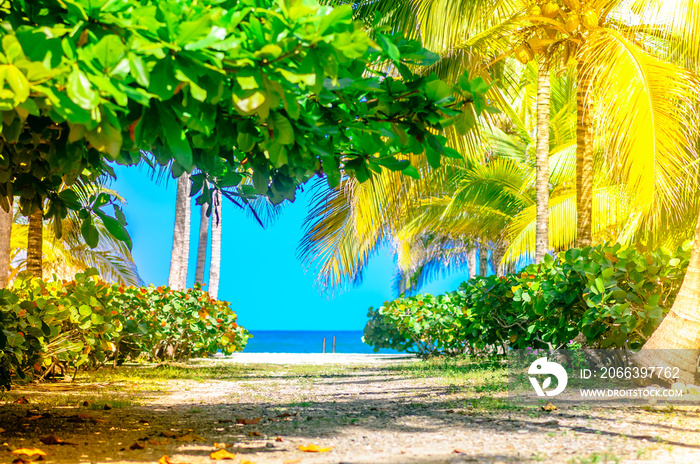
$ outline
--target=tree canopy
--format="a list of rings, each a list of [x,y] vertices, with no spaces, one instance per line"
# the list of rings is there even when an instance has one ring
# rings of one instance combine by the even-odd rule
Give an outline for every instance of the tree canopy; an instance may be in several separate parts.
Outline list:
[[[48,217],[65,217],[69,209],[83,209],[83,236],[95,243],[96,229],[86,209],[94,209],[117,238],[128,240],[120,209],[112,219],[101,210],[110,198],[93,197],[88,205],[79,203],[73,187],[107,173],[113,175],[112,162],[128,165],[140,162],[143,152],[151,152],[162,165],[171,163],[174,177],[197,168],[191,193],[209,201],[208,181],[216,188],[234,189],[239,196],[266,195],[274,202],[293,198],[297,187],[317,174],[324,174],[333,187],[347,174],[363,182],[384,167],[415,177],[420,176],[405,155],[424,154],[432,166],[439,166],[441,156],[459,157],[457,151],[445,147],[441,129],[454,124],[461,133],[470,129],[479,113],[489,108],[484,96],[489,86],[480,78],[461,77],[457,85],[450,86],[433,75],[418,74],[419,67],[435,63],[439,57],[397,34],[379,34],[372,40],[352,18],[352,8],[321,6],[313,0],[165,0],[14,0],[1,6],[0,107],[2,114],[2,151],[0,163],[0,196],[6,210],[13,195],[20,195],[20,209],[27,215],[49,200]],[[245,176],[252,176],[252,185],[241,186]]]

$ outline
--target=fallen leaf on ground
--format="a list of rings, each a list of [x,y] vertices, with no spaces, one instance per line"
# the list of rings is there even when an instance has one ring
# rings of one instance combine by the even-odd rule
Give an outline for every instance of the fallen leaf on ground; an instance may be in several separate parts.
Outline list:
[[[5,431],[5,429],[1,428],[0,429],[0,433],[6,432]]]
[[[142,419],[139,419],[138,422],[139,423],[147,425],[150,425],[150,422],[146,420]]]
[[[219,448],[227,448],[231,446],[231,445],[224,443],[214,443],[214,447],[218,449]]]
[[[104,411],[105,410],[111,410],[112,408],[111,404],[107,403],[103,406]]]
[[[543,407],[542,405],[542,410],[547,411],[553,411],[558,409],[557,406],[556,406],[550,402],[547,402]]]
[[[170,438],[164,438],[159,440],[157,439],[148,439],[148,443],[152,445],[166,445],[170,443]]]
[[[67,442],[55,436],[47,436],[39,439],[41,442],[47,445],[77,445],[74,443]]]
[[[157,464],[173,464],[167,455],[164,455],[159,459]]]
[[[31,402],[24,396],[19,398],[18,398],[11,403],[15,404],[28,404]]]
[[[105,423],[107,420],[97,418],[85,413],[81,413],[74,416],[70,416],[67,420],[68,422],[79,423],[89,422],[96,423]]]
[[[258,424],[262,418],[258,417],[256,418],[250,419],[240,418],[236,418],[236,423],[246,425],[251,425]]]
[[[275,441],[279,442],[283,442],[284,441],[282,437],[278,436],[279,437],[276,437]]]
[[[146,445],[137,441],[133,443],[129,448],[131,450],[145,449],[146,447]]]
[[[213,459],[217,460],[232,459],[230,460],[235,459],[236,455],[236,454],[230,452],[224,449],[221,449],[210,454],[210,458]]]
[[[177,433],[170,431],[165,431],[161,432],[161,435],[168,438],[175,438],[179,435]]]
[[[251,431],[247,434],[252,437],[253,436],[259,436],[257,437],[261,436],[261,433],[259,431]]]
[[[284,412],[286,413],[284,413],[280,414],[275,417],[282,418],[290,417],[294,414]]]
[[[178,437],[177,438],[178,441],[185,442],[193,442],[197,441],[201,442],[205,442],[206,440],[202,437],[196,434],[190,432]]]
[[[467,454],[468,452],[467,450],[459,449],[454,449],[453,453],[462,454]]]
[[[254,462],[249,460],[243,459],[241,462],[241,464],[255,464]]]
[[[12,464],[29,464],[34,462],[28,459],[25,459],[21,457],[18,457],[12,461]]]
[[[226,419],[222,419],[217,421],[219,423],[231,423],[232,421],[233,420]]]
[[[283,464],[297,464],[302,462],[302,459],[293,459],[295,460],[291,460],[283,461]]]
[[[11,453],[14,454],[23,454],[29,456],[38,455],[42,456],[46,456],[48,454],[42,450],[37,448],[32,449],[24,448],[20,448],[22,449],[17,449],[12,451]]]
[[[306,445],[299,445],[298,449],[301,451],[308,452],[328,452],[333,448],[331,447],[323,448],[318,446],[318,445],[313,444],[310,444]]]

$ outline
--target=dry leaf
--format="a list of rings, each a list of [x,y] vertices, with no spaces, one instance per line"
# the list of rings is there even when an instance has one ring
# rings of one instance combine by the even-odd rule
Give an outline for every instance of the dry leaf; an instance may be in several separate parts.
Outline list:
[[[164,455],[159,459],[157,464],[173,464],[167,455]]]
[[[553,411],[558,409],[557,406],[556,406],[550,402],[547,402],[543,407],[542,405],[542,410],[547,411]]]
[[[77,445],[74,443],[67,442],[55,436],[47,436],[40,439],[41,442],[47,445]]]
[[[279,442],[283,442],[284,441],[282,437],[278,436],[279,437],[276,437],[275,441]]]
[[[137,441],[133,443],[129,448],[131,450],[145,449],[146,447],[146,445]]]
[[[23,454],[29,456],[38,455],[42,456],[46,456],[48,454],[42,450],[37,448],[30,449],[24,448],[20,448],[22,449],[17,449],[12,451],[11,453],[14,454],[19,454],[17,455]]]
[[[299,445],[298,449],[301,451],[308,452],[328,452],[333,448],[331,447],[323,448],[318,446],[318,445],[313,444],[310,444],[306,445]]]
[[[18,398],[11,403],[15,404],[28,404],[31,402],[24,396],[19,398]]]
[[[280,414],[275,417],[281,418],[284,418],[293,416],[293,414],[285,412],[285,413]]]
[[[218,449],[221,448],[227,448],[232,445],[230,445],[225,443],[214,443],[214,447]]]
[[[207,441],[204,438],[198,435],[191,432],[178,437],[177,438],[178,441],[185,442],[194,442],[196,441],[203,442]]]
[[[256,436],[260,437],[261,435],[262,434],[258,431],[251,431],[247,434],[252,437],[252,436]]]
[[[241,464],[255,464],[254,462],[249,460],[243,459],[241,462]]]
[[[1,428],[0,429],[0,433],[4,433],[5,431],[5,429]]]
[[[233,420],[225,419],[223,419],[221,420],[216,421],[219,423],[231,423],[232,421]]]
[[[170,439],[169,438],[165,438],[160,440],[156,439],[148,439],[148,443],[152,445],[166,445],[170,443]]]
[[[295,460],[291,460],[283,461],[283,464],[297,464],[302,462],[302,459],[293,459]]]
[[[235,459],[236,455],[236,454],[228,452],[227,450],[223,449],[221,449],[210,454],[210,458],[213,459],[217,460],[232,459],[230,460]]]
[[[250,419],[240,418],[236,418],[236,422],[237,424],[250,425],[254,425],[259,423],[262,418],[261,417],[257,417],[257,418]]]
[[[468,454],[468,452],[467,450],[459,449],[454,449],[453,453],[462,454]]]
[[[28,460],[30,459],[25,459],[21,457],[18,457],[12,461],[12,464],[30,464],[34,461]]]
[[[170,431],[165,431],[161,432],[161,435],[168,438],[175,438],[179,435],[177,433]]]

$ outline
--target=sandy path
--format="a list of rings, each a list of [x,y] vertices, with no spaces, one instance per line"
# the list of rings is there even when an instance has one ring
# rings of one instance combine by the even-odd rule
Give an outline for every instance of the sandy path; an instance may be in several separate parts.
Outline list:
[[[376,364],[317,367],[306,372],[298,367],[269,365],[243,368],[236,379],[170,380],[141,395],[141,405],[87,412],[102,422],[68,423],[66,418],[81,412],[81,408],[51,409],[52,418],[27,420],[27,413],[42,406],[7,404],[0,407],[0,440],[5,441],[7,451],[0,453],[0,462],[12,462],[11,449],[37,446],[49,452],[48,462],[96,462],[153,463],[166,454],[173,463],[210,463],[215,442],[229,444],[228,450],[237,454],[234,464],[241,464],[245,460],[259,464],[291,462],[363,464],[514,463],[576,464],[621,463],[668,463],[689,464],[700,463],[700,408],[671,409],[656,407],[617,409],[561,409],[552,413],[535,410],[513,410],[493,401],[505,393],[488,389],[488,384],[471,385],[469,380],[430,377],[403,371],[389,371]],[[37,440],[45,435],[57,435],[77,446],[45,446]],[[324,453],[304,453],[297,448],[308,443],[333,449]],[[20,392],[34,402],[40,398],[37,388]],[[247,425],[236,423],[236,418],[259,422]],[[139,439],[144,449],[128,449]],[[192,430],[193,435],[176,438]],[[176,436],[165,440],[163,434]]]

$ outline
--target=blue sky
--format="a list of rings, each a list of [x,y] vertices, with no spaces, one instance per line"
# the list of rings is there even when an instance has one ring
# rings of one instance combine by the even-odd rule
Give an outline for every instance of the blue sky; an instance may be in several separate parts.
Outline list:
[[[364,328],[368,306],[378,307],[384,301],[395,297],[392,291],[393,257],[386,246],[369,264],[362,284],[330,297],[320,294],[314,283],[315,277],[312,269],[305,273],[304,266],[296,257],[296,249],[302,234],[303,220],[307,213],[309,194],[300,194],[294,203],[286,206],[274,224],[263,230],[254,219],[248,217],[234,205],[224,199],[222,218],[222,266],[219,298],[229,301],[238,314],[239,323],[250,330],[360,330]],[[176,181],[158,184],[151,180],[146,169],[117,167],[117,180],[112,185],[126,200],[125,212],[129,231],[133,240],[133,255],[144,282],[159,285],[167,285],[175,210],[175,195]],[[188,286],[194,283],[197,239],[199,227],[199,208],[193,202],[192,213],[190,262]],[[461,273],[447,276],[424,287],[423,292],[440,293],[456,289],[465,278]]]

